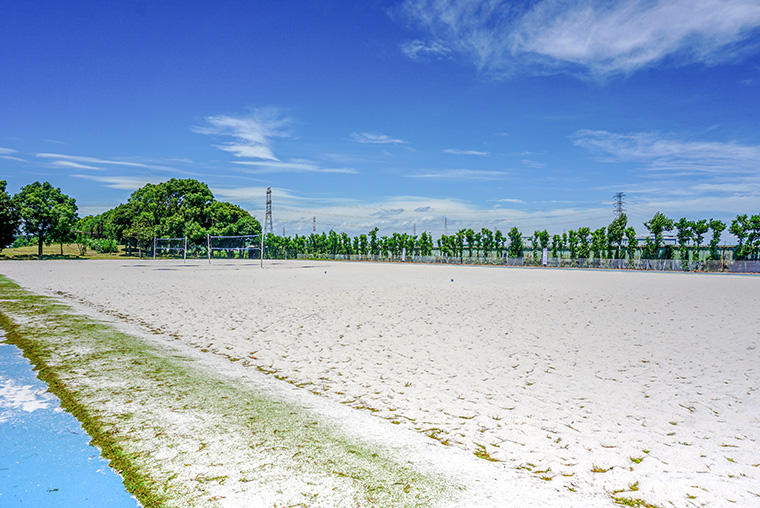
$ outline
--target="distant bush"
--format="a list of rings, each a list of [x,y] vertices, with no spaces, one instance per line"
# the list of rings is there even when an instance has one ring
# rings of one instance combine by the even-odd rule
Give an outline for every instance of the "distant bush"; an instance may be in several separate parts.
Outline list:
[[[92,249],[99,253],[114,253],[118,252],[118,243],[116,240],[104,239],[97,239],[92,241],[91,246]]]

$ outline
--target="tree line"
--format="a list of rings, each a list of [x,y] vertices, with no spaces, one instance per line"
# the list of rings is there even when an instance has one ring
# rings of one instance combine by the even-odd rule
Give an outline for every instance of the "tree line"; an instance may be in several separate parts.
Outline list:
[[[403,250],[409,256],[431,256],[436,245],[440,256],[459,258],[522,257],[528,252],[534,260],[539,258],[545,248],[552,257],[558,258],[566,255],[572,259],[674,259],[698,261],[703,259],[720,260],[722,255],[719,249],[721,236],[726,227],[725,222],[715,219],[689,220],[685,218],[675,221],[658,212],[643,225],[649,233],[641,245],[634,227],[629,225],[626,213],[616,217],[608,226],[594,229],[583,227],[560,234],[550,235],[547,230],[535,231],[527,238],[516,227],[512,227],[506,235],[500,231],[483,228],[478,231],[464,228],[450,235],[443,234],[434,242],[431,234],[424,232],[420,236],[396,233],[378,237],[378,228],[374,228],[367,233],[352,237],[345,233],[330,232],[293,237],[268,234],[265,241],[269,256],[291,258],[301,255],[351,255],[398,258]],[[739,215],[732,221],[729,230],[740,241],[732,249],[733,259],[760,259],[760,214],[751,216]],[[665,234],[675,230],[677,242],[675,246],[665,244]],[[706,244],[706,233],[711,236]]]
[[[642,246],[625,213],[617,217],[607,226],[596,229],[582,227],[552,236],[547,230],[535,230],[531,236],[525,236],[514,226],[505,234],[498,230],[482,229],[461,229],[452,234],[443,234],[436,241],[428,231],[417,235],[401,233],[379,236],[379,227],[355,236],[333,231],[319,234],[287,236],[267,234],[265,240],[267,256],[293,258],[299,255],[354,255],[380,257],[431,256],[436,249],[442,257],[522,257],[529,253],[535,261],[546,248],[554,258],[566,256],[572,259],[673,259],[700,261],[707,247],[706,259],[719,260],[722,254],[719,250],[720,237],[726,229],[737,238],[738,244],[732,247],[734,259],[760,259],[760,215],[738,215],[729,225],[717,219],[673,220],[658,212],[643,224],[648,233]],[[234,204],[217,201],[206,184],[192,179],[172,179],[158,184],[148,184],[133,192],[127,202],[101,214],[79,218],[75,200],[47,182],[29,184],[11,198],[6,192],[6,181],[0,181],[0,248],[32,242],[37,244],[40,257],[43,244],[60,243],[62,252],[63,243],[77,243],[83,256],[89,247],[101,251],[115,251],[118,244],[147,248],[155,238],[187,238],[191,245],[204,245],[207,236],[257,235],[261,233],[261,224],[246,211]],[[665,244],[665,233],[675,233],[676,245]]]
[[[83,256],[89,247],[102,252],[116,252],[118,244],[147,248],[155,237],[187,237],[192,243],[205,243],[206,235],[257,235],[262,231],[259,222],[246,211],[238,206],[227,202],[217,201],[206,184],[192,179],[173,179],[159,184],[148,184],[133,192],[127,202],[101,214],[79,217],[75,199],[48,183],[35,182],[24,187],[12,197],[6,193],[6,181],[0,181],[0,250],[9,246],[21,246],[33,243],[38,246],[38,256],[42,256],[43,245],[60,244],[63,254],[63,244],[76,242]]]

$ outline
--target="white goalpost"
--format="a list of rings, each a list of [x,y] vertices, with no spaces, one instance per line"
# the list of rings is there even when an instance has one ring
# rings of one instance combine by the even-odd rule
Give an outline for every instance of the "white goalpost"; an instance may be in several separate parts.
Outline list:
[[[263,254],[264,248],[262,235],[245,235],[217,236],[207,235],[207,252],[209,265],[215,252],[221,253],[228,258],[243,258],[244,255],[249,259],[259,259],[261,268],[263,268]]]
[[[188,241],[187,237],[173,238],[158,238],[154,237],[153,242],[153,259],[155,260],[158,254],[161,253],[165,255],[178,255],[181,251],[184,262],[187,258],[187,253]]]

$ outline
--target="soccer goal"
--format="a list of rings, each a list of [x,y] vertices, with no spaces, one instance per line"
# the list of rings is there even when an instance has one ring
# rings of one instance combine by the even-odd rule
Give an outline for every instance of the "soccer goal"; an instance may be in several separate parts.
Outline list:
[[[209,264],[213,258],[259,260],[263,268],[263,249],[264,251],[263,239],[262,235],[218,236],[207,235],[207,252]]]
[[[153,255],[154,261],[158,255],[159,256],[177,257],[182,256],[183,260],[187,259],[188,240],[186,236],[179,238],[154,238],[153,245]]]

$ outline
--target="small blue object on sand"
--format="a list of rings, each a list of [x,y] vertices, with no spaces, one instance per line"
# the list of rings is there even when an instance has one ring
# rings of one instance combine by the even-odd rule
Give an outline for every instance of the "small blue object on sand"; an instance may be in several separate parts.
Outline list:
[[[450,279],[451,282],[455,282],[454,281],[453,277],[452,279]]]

